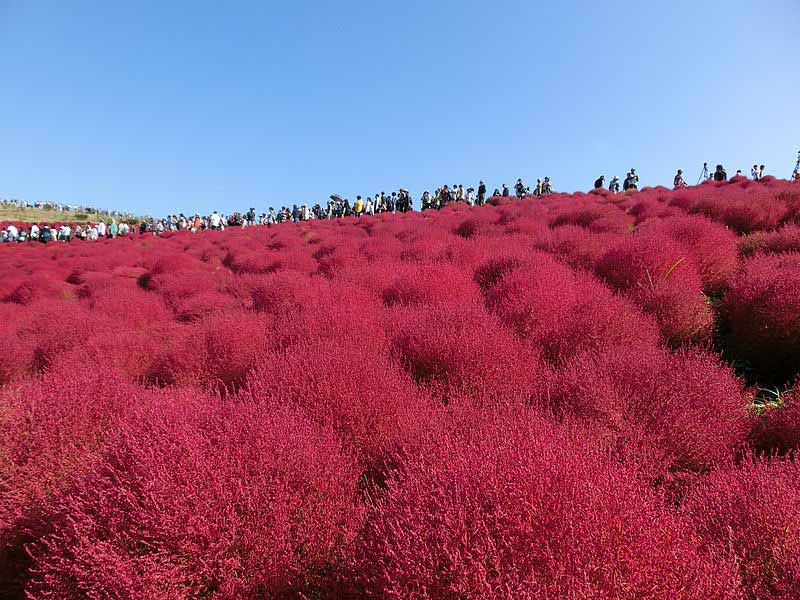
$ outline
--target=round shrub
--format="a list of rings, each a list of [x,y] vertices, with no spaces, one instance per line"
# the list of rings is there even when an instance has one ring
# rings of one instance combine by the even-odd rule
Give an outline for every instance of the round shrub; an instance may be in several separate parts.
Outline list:
[[[603,351],[616,346],[656,346],[659,341],[658,327],[653,319],[645,315],[627,300],[614,295],[610,289],[588,274],[577,274],[554,260],[548,258],[510,272],[487,296],[487,303],[494,312],[522,338],[528,341],[553,363],[559,363],[578,353],[590,350]]]
[[[470,598],[739,598],[732,561],[714,561],[699,550],[699,541],[692,531],[663,505],[660,498],[636,482],[635,478],[551,423],[525,414],[470,412],[458,416],[452,432],[441,439],[440,454],[433,457],[407,458],[368,517],[354,569],[356,589],[367,597]]]
[[[619,460],[637,465],[646,477],[656,480],[674,472],[704,472],[733,459],[744,446],[751,422],[743,387],[732,371],[711,355],[695,352],[674,352],[656,348],[617,347],[598,353],[579,355],[557,372],[546,400],[548,406],[558,414],[577,419],[594,430],[608,445]]]
[[[756,460],[713,473],[689,492],[682,505],[682,512],[690,518],[709,552],[728,557],[738,565],[739,580],[747,598],[787,600],[800,596],[800,504],[793,500],[800,494],[800,464],[789,461]]]
[[[643,232],[627,239],[606,253],[596,266],[596,273],[615,288],[623,292],[646,312],[654,315],[659,323],[663,337],[672,346],[707,342],[712,334],[714,323],[712,310],[702,291],[702,281],[689,251],[664,234]]]
[[[731,287],[724,298],[723,311],[729,327],[728,346],[738,359],[747,361],[754,370],[757,377],[765,383],[789,381],[800,373],[800,272],[800,253],[757,256],[746,261],[741,270],[732,280]]]
[[[28,586],[29,598],[100,598],[299,597],[319,594],[328,586],[327,576],[343,559],[360,523],[361,510],[356,501],[357,472],[332,435],[317,427],[294,409],[219,401],[190,394],[170,394],[140,405],[99,461],[77,479],[59,503],[60,510],[54,517],[53,533],[32,548],[35,576]]]

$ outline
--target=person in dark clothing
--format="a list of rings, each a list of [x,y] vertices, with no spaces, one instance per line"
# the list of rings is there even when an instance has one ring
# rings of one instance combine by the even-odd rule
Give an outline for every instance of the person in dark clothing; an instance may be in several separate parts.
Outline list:
[[[442,208],[448,204],[451,200],[451,196],[450,191],[446,184],[442,189],[440,195],[440,208]]]
[[[595,180],[594,184],[594,188],[597,189],[602,189],[604,186],[604,176],[601,175],[598,179]]]
[[[485,203],[486,195],[486,187],[483,181],[480,181],[478,189],[477,204],[482,207]]]
[[[522,178],[518,178],[515,185],[515,192],[518,199],[520,199],[524,196],[525,192],[525,187],[521,179]]]
[[[713,177],[714,181],[727,181],[727,174],[724,168],[720,163],[716,167]]]
[[[510,196],[510,192],[508,186],[505,184],[503,184],[502,189],[502,195],[503,197],[507,197]]]
[[[683,177],[683,171],[679,169],[676,174],[674,178],[674,187],[676,188],[685,187],[686,183]]]
[[[623,191],[634,190],[635,192],[638,188],[638,177],[632,169],[627,175],[623,183]]]

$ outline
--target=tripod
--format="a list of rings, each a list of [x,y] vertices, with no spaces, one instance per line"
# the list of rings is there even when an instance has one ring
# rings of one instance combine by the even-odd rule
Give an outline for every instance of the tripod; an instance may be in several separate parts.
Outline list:
[[[704,180],[708,179],[709,177],[709,171],[708,173],[707,163],[705,163],[704,162],[702,171],[699,178],[698,179],[698,184],[699,184]],[[799,155],[799,159],[800,161],[800,157]]]
[[[794,170],[790,179],[794,179],[800,171],[800,151],[798,151],[798,155]]]

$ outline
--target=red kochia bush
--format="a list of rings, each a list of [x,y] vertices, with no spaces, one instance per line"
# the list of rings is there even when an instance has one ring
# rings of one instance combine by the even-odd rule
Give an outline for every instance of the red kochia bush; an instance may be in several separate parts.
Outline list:
[[[656,346],[659,340],[658,328],[654,320],[645,315],[625,299],[615,296],[611,290],[588,274],[576,274],[550,257],[544,256],[538,260],[507,275],[487,295],[488,305],[503,321],[542,352],[548,360],[558,363],[581,351],[592,350],[603,350],[616,346]]]
[[[596,233],[582,227],[571,225],[563,225],[552,230],[550,238],[539,244],[540,248],[553,254],[560,260],[574,268],[578,268],[590,270],[594,268],[601,257],[624,238],[623,234],[607,233]]]
[[[750,233],[754,231],[772,229],[778,226],[788,214],[788,208],[782,201],[767,193],[743,193],[726,189],[724,193],[717,192],[713,195],[705,195],[701,197],[691,205],[689,212],[702,214],[712,219],[723,223],[738,233]]]
[[[57,358],[90,332],[87,312],[74,300],[65,301],[41,300],[30,306],[16,311],[9,311],[7,307],[0,310],[0,314],[13,315],[12,319],[0,325],[0,331],[4,330],[0,347],[8,351],[0,353],[0,384],[22,376],[46,372]]]
[[[710,355],[692,352],[675,353],[655,348],[617,348],[598,354],[586,354],[577,357],[557,373],[547,400],[556,413],[576,417],[595,430],[599,437],[606,440],[620,460],[636,463],[647,477],[663,477],[669,471],[704,471],[732,459],[743,445],[751,423],[742,384],[729,369]]]
[[[85,470],[96,455],[102,451],[106,438],[137,396],[136,388],[126,384],[107,369],[102,373],[86,369],[76,368],[56,371],[46,376],[0,390],[0,596],[10,597],[25,581],[27,558],[22,545],[36,540],[49,530],[54,498],[67,487],[70,477]]]
[[[490,240],[480,240],[475,242],[478,252],[473,269],[474,280],[484,292],[497,284],[506,274],[515,268],[532,261],[535,262],[542,259],[542,253],[534,251],[533,241],[517,235]]]
[[[511,415],[469,411],[458,416],[453,432],[443,438],[437,456],[406,459],[369,516],[355,567],[358,591],[370,598],[508,598],[684,598],[740,598],[732,561],[715,561],[698,550],[698,537],[663,505],[661,500],[627,473],[549,422],[524,414]]]
[[[624,292],[646,312],[653,314],[658,321],[664,338],[673,346],[708,341],[713,329],[713,314],[702,292],[701,278],[689,251],[664,234],[644,232],[630,237],[605,254],[596,267],[597,273],[611,285]]]
[[[501,326],[494,318],[479,307],[463,307],[449,306],[394,313],[397,321],[393,326],[396,331],[393,341],[395,355],[418,383],[446,399],[454,395],[465,394],[477,399],[503,403],[523,402],[540,389],[547,368],[537,353],[523,344]]]
[[[755,437],[754,442],[756,450],[770,454],[775,453],[783,454],[800,450],[800,380],[797,380],[793,388],[785,395],[783,406],[768,409],[762,417],[754,432]]]
[[[431,398],[421,392],[401,367],[390,360],[386,349],[374,338],[356,344],[346,339],[306,341],[283,352],[277,352],[266,358],[250,378],[250,383],[241,396],[247,400],[267,404],[286,401],[296,404],[315,422],[336,432],[344,447],[357,458],[361,467],[371,475],[381,473],[391,452],[420,447],[430,430],[434,430],[438,416],[437,407]]]
[[[338,567],[359,525],[361,512],[355,500],[358,474],[331,434],[315,426],[294,409],[219,401],[194,395],[174,393],[142,404],[102,457],[75,482],[60,500],[52,534],[32,548],[35,565],[28,593],[31,599],[126,598],[204,598],[306,597],[320,593],[327,584],[325,575]]]
[[[387,284],[382,291],[383,302],[387,306],[419,306],[443,304],[460,304],[473,305],[481,302],[480,289],[467,273],[449,264],[435,265],[403,265],[392,265],[392,270]]]
[[[712,474],[689,492],[683,503],[682,510],[692,521],[710,551],[728,556],[738,564],[739,578],[748,598],[783,600],[794,600],[800,596],[800,504],[796,500],[800,495],[800,466],[797,462],[758,460]]]
[[[177,384],[191,386],[206,390],[233,391],[244,385],[249,374],[269,347],[268,330],[271,323],[270,318],[251,313],[233,314],[222,314],[205,320],[197,329],[188,327],[174,330],[158,353],[145,377],[148,384],[165,385]]]
[[[796,252],[800,251],[800,226],[795,224],[790,224],[773,231],[758,231],[742,238],[739,245],[740,253],[744,256],[749,256],[760,253],[770,254],[792,252]]]
[[[598,232],[608,232],[625,233],[633,223],[633,219],[627,217],[623,211],[611,204],[601,204],[595,200],[583,205],[566,204],[557,208],[550,223],[553,228],[565,225],[576,225]]]
[[[737,245],[737,238],[735,234],[722,225],[698,216],[682,216],[647,222],[642,229],[648,232],[661,232],[681,244],[687,249],[697,267],[702,280],[704,290],[708,293],[719,293],[725,289],[738,268]]]
[[[737,357],[749,361],[763,381],[781,381],[791,379],[800,372],[800,269],[800,253],[757,256],[745,262],[742,269],[732,281],[731,288],[725,296],[723,310],[730,328],[729,345]]]

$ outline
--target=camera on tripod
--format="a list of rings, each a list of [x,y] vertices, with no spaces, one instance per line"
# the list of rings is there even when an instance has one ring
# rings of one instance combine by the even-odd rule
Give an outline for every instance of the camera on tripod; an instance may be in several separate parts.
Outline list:
[[[706,162],[703,163],[703,168],[700,175],[698,179],[698,184],[705,180],[709,179],[710,177],[708,170],[708,167]]]

